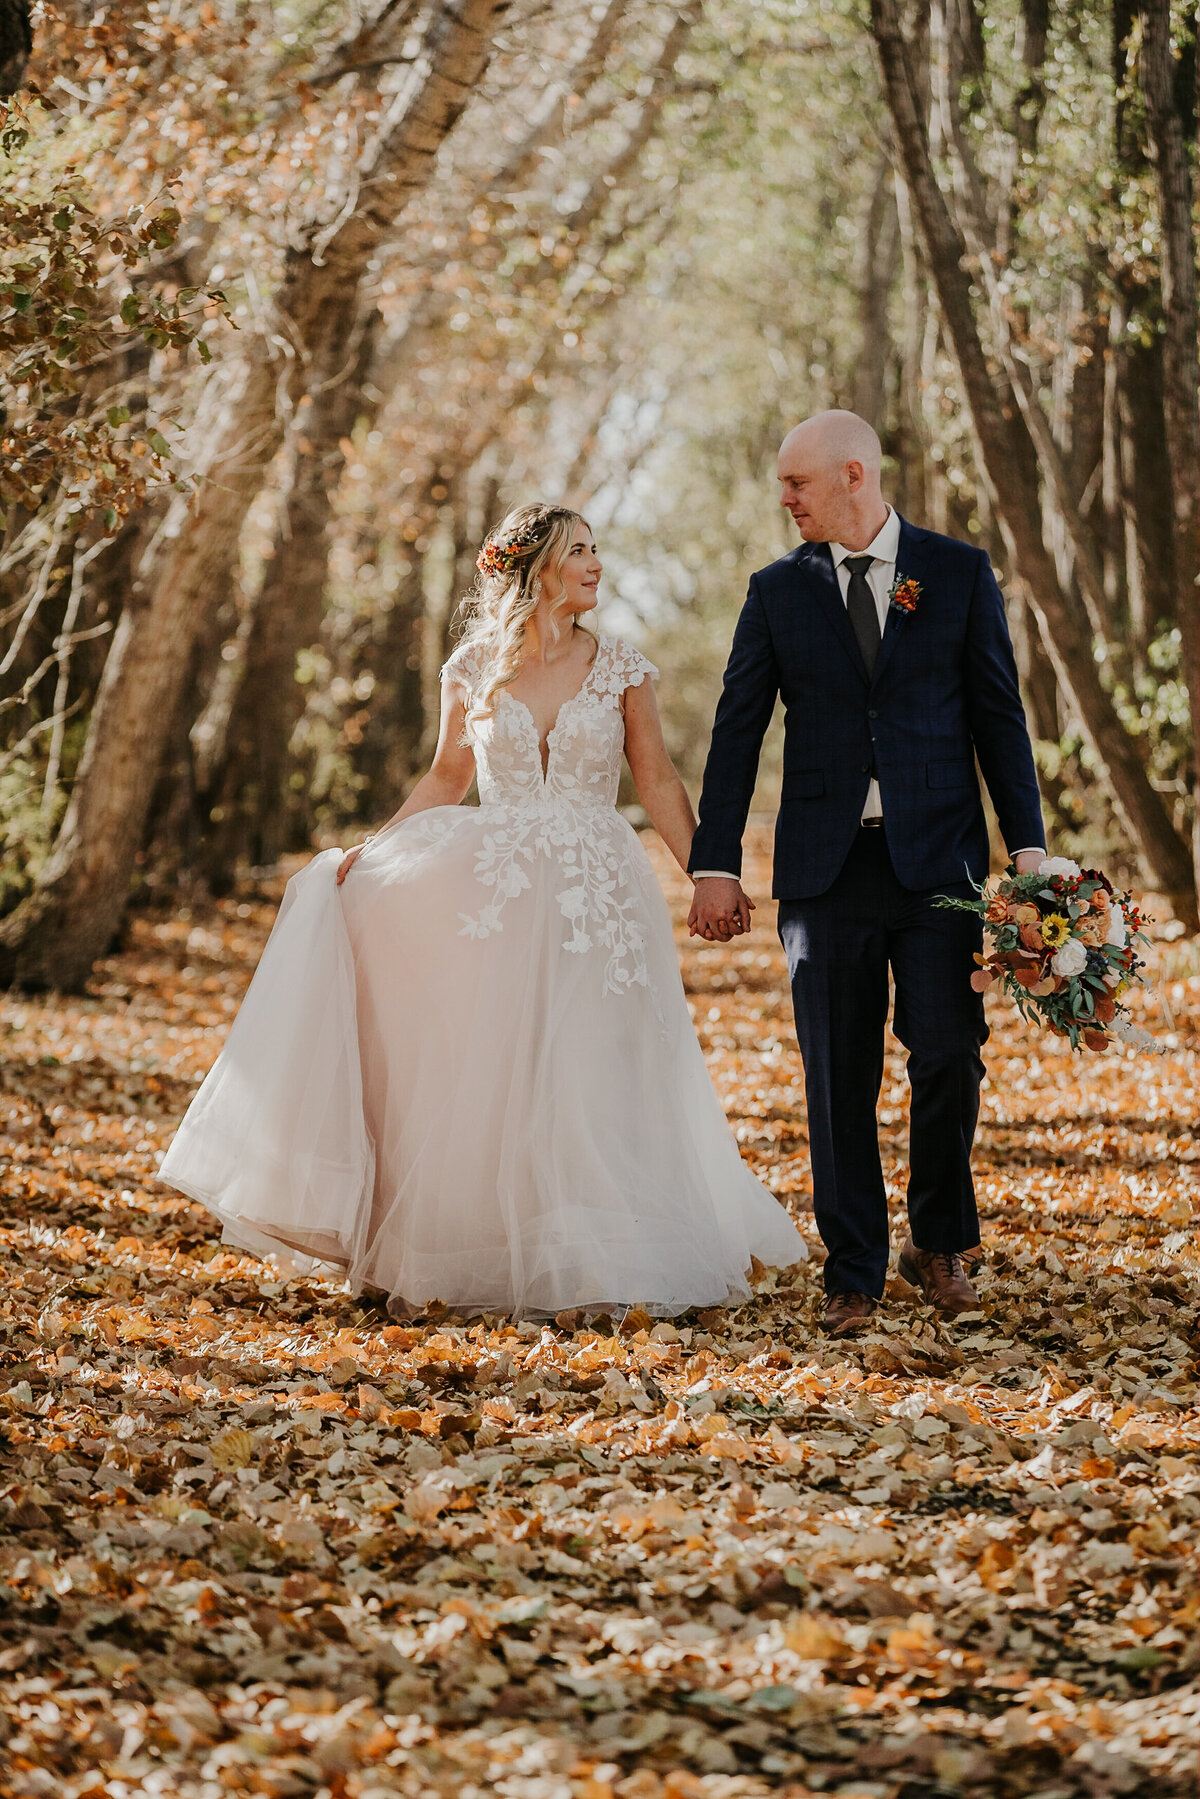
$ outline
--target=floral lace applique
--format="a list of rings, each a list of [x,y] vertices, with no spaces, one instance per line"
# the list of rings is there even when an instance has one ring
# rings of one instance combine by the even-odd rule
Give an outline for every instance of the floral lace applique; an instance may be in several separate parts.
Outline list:
[[[468,640],[457,647],[442,666],[440,673],[441,682],[452,681],[462,684],[469,690],[478,678],[481,666],[481,655],[478,645]]]
[[[593,667],[593,692],[599,699],[612,699],[618,702],[627,688],[639,686],[646,677],[657,679],[659,675],[657,667],[637,649],[620,639],[601,639],[601,651]]]

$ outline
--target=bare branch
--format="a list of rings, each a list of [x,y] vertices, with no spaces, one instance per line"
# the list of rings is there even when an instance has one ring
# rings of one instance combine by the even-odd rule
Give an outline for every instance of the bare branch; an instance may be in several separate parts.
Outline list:
[[[35,582],[8,650],[0,663],[0,676],[6,674],[16,661],[29,629],[47,594],[53,569],[65,531],[65,517],[60,513],[57,518]]]
[[[67,718],[79,710],[83,703],[83,696],[80,696],[67,711],[61,721],[58,716],[54,715],[38,721],[29,728],[21,739],[0,756],[0,773],[22,757],[38,738],[48,730],[52,730]]]
[[[381,11],[341,45],[327,64],[313,74],[302,79],[309,88],[321,88],[335,83],[348,74],[369,72],[395,61],[415,59],[403,57],[402,38],[419,10],[420,0],[387,0]],[[390,47],[380,49],[381,43]]]
[[[70,714],[67,704],[72,651],[76,642],[93,637],[110,628],[107,624],[77,636],[72,635],[84,595],[84,573],[106,546],[101,542],[83,550],[77,543],[73,560],[71,587],[60,633],[54,645],[58,674],[52,708],[54,723],[44,780],[41,812],[45,820],[52,817],[57,794],[66,722]]]

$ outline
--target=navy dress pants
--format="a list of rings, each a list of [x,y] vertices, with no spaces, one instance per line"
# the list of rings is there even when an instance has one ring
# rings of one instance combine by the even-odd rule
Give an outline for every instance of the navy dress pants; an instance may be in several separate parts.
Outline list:
[[[779,901],[778,926],[790,972],[798,1038],[804,1066],[816,1222],[827,1251],[825,1290],[882,1296],[889,1257],[888,1213],[878,1145],[876,1107],[883,1074],[889,963],[895,985],[894,1032],[907,1050],[911,1101],[908,1213],[913,1241],[921,1249],[956,1253],[979,1244],[979,1226],[969,1159],[977,1120],[983,1065],[979,1052],[987,1037],[982,998],[969,986],[983,927],[974,915],[934,907],[935,894],[973,895],[966,881],[920,892],[903,888],[894,872],[883,828],[861,829],[833,886],[817,897]]]

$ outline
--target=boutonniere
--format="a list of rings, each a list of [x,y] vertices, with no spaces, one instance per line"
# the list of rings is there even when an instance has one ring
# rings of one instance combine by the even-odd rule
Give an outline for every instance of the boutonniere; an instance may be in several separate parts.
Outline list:
[[[889,603],[894,610],[903,615],[908,615],[915,612],[922,591],[920,583],[913,578],[897,574],[889,591]]]

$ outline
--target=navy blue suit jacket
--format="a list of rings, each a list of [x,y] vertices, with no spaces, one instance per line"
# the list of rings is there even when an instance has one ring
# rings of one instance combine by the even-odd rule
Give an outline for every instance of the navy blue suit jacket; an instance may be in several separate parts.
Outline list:
[[[827,545],[805,544],[752,576],[731,649],[712,735],[689,867],[740,871],[742,838],[756,781],[761,744],[779,695],[785,704],[785,736],[781,803],[776,826],[773,892],[779,898],[806,898],[822,893],[834,882],[855,839],[873,771],[879,780],[887,842],[898,880],[913,891],[984,878],[989,868],[988,836],[976,771],[978,761],[1010,852],[1045,842],[1037,780],[1002,597],[984,551],[901,521],[896,573],[921,583],[915,612],[905,615],[890,607],[872,678],[869,682]]]

